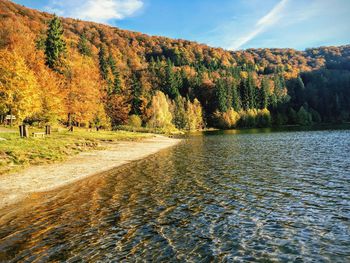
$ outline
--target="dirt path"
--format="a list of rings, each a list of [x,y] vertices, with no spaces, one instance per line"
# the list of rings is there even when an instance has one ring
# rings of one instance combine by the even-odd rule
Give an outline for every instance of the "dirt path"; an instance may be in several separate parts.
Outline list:
[[[137,142],[119,142],[106,144],[107,150],[84,152],[70,158],[64,162],[30,167],[18,173],[0,176],[0,208],[10,205],[24,199],[29,194],[37,192],[44,192],[52,190],[74,182],[86,177],[102,172],[107,171],[115,167],[128,163],[128,162],[144,158],[161,150],[175,145],[182,140],[177,139],[173,139],[162,136],[157,136]]]

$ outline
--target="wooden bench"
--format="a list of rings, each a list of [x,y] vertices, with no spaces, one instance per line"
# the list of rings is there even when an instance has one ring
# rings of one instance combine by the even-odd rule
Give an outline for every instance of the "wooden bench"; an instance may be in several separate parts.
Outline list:
[[[36,132],[32,133],[33,137],[45,137],[45,133],[43,132]]]

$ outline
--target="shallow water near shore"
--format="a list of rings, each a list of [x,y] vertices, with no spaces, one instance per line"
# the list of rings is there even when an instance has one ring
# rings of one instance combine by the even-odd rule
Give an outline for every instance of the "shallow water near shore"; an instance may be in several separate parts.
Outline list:
[[[7,262],[27,261],[102,262],[158,261],[169,262],[223,262],[242,261],[346,262],[350,260],[350,130],[274,132],[267,130],[247,130],[243,131],[224,131],[200,133],[190,136],[177,146],[162,151],[143,160],[133,162],[101,175],[97,175],[55,191],[32,195],[30,199],[6,209],[0,214],[0,261]]]

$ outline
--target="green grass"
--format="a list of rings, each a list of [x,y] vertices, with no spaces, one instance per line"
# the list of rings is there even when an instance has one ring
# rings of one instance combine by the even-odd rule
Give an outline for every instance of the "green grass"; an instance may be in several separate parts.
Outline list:
[[[20,139],[18,132],[12,132],[9,128],[8,130],[1,128],[0,137],[6,140],[0,140],[0,174],[3,174],[16,171],[30,165],[35,165],[65,160],[69,156],[75,155],[80,152],[96,149],[102,149],[101,143],[104,142],[132,140],[139,140],[152,135],[150,134],[122,131],[90,131],[92,132],[82,129],[76,129],[73,133],[66,130],[58,132],[53,132],[52,135],[41,138],[32,138],[34,137]],[[33,129],[29,129],[30,134],[40,130],[31,128]]]

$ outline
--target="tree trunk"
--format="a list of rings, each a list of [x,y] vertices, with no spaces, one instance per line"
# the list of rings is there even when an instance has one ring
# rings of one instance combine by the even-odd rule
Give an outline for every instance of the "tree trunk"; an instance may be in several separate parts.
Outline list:
[[[10,111],[10,127],[14,126],[13,125],[12,112],[12,108]]]
[[[24,136],[24,126],[23,125],[19,125],[19,127],[20,137],[23,138]]]
[[[51,126],[50,125],[46,125],[45,129],[45,133],[46,135],[50,135],[51,133]]]
[[[28,126],[27,125],[23,125],[23,135],[26,139],[27,138],[29,137],[29,133]]]
[[[68,127],[72,126],[71,125],[71,113],[68,113],[67,126]]]

